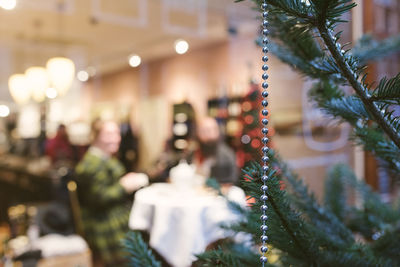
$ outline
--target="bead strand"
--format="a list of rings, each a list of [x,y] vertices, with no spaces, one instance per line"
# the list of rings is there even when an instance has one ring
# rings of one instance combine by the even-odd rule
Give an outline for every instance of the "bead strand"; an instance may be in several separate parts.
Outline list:
[[[269,149],[267,145],[269,141],[268,136],[267,138],[268,132],[267,124],[268,126],[268,121],[267,117],[269,113],[267,109],[268,103],[267,99],[268,95],[267,89],[269,85],[267,81],[269,76],[267,75],[268,65],[267,66],[268,59],[267,53],[268,53],[268,26],[268,12],[267,10],[268,6],[265,0],[264,0],[261,6],[262,12],[262,51],[264,55],[262,57],[263,64],[262,67],[263,72],[262,77],[262,95],[263,99],[261,104],[263,108],[261,112],[262,116],[262,135],[263,133],[262,142],[263,146],[261,150],[262,150],[262,180],[263,184],[261,187],[262,194],[260,200],[262,203],[261,208],[262,214],[260,219],[262,223],[261,228],[262,234],[261,239],[262,245],[260,249],[262,255],[260,259],[263,267],[268,261],[266,254],[268,250],[267,244],[268,238],[267,233],[268,227],[266,224],[268,217],[266,214],[268,208],[267,203],[268,198],[267,193],[268,187],[266,184],[269,177],[267,176],[269,168],[268,165],[269,160],[268,153]]]

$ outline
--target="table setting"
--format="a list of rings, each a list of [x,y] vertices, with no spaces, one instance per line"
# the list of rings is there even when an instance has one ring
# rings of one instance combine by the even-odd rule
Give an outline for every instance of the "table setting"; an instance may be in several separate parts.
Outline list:
[[[196,259],[194,255],[204,252],[208,245],[218,240],[229,236],[229,232],[221,228],[221,224],[226,225],[239,221],[241,216],[229,205],[230,201],[234,202],[243,207],[246,207],[246,198],[243,190],[235,186],[231,186],[225,195],[212,188],[205,185],[205,178],[197,174],[195,166],[182,162],[170,170],[170,183],[155,183],[136,192],[130,216],[129,229],[148,232],[150,236],[149,245],[154,249],[170,264],[177,267],[187,267]]]

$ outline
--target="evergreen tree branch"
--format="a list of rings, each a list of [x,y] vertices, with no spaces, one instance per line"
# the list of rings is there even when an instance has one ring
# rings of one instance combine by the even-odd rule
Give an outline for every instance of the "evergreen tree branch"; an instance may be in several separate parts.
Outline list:
[[[356,144],[363,146],[366,151],[370,151],[377,157],[384,161],[383,167],[386,167],[389,172],[396,175],[400,172],[400,158],[399,151],[396,145],[391,141],[385,138],[381,130],[376,127],[364,126],[354,126],[354,134],[358,137],[357,139],[353,138]]]
[[[310,254],[304,248],[301,243],[297,238],[293,231],[286,220],[282,213],[281,213],[279,208],[273,197],[271,195],[267,194],[269,200],[268,202],[270,203],[281,222],[283,227],[287,230],[286,231],[290,236],[295,244],[302,252],[306,257],[307,258],[311,260],[313,264],[313,266],[318,266],[312,259],[313,259],[312,255],[308,255]]]
[[[267,3],[275,7],[281,11],[282,11],[288,15],[296,18],[300,18],[312,22],[310,21],[315,21],[315,17],[312,16],[310,12],[310,8],[306,6],[302,0],[268,0]],[[245,0],[243,0],[235,0],[235,2],[241,2]]]
[[[352,244],[354,240],[351,235],[351,231],[346,228],[345,224],[340,221],[334,213],[329,210],[323,208],[317,201],[313,193],[309,192],[309,189],[301,179],[291,171],[287,165],[279,159],[278,163],[285,181],[288,187],[287,191],[291,193],[287,195],[293,207],[300,211],[303,217],[307,217],[309,223],[316,227],[312,230],[315,234],[321,247],[325,247],[331,249],[337,249]]]
[[[360,119],[367,120],[371,117],[365,107],[359,98],[355,96],[347,96],[349,97],[334,98],[329,101],[325,102],[321,108],[327,111],[328,113],[336,118],[341,117],[353,125]]]
[[[372,245],[372,249],[375,255],[379,256],[383,258],[387,258],[392,259],[392,266],[399,266],[400,264],[400,255],[399,251],[400,243],[400,223],[397,227],[391,230],[387,231],[373,244]]]
[[[395,101],[400,101],[400,73],[395,76],[395,77],[390,79],[384,78],[381,80],[377,88],[375,89],[371,98],[372,101],[386,101],[390,100]]]
[[[235,244],[232,240],[228,239],[219,246],[215,250],[210,250],[198,255],[196,255],[197,259],[192,265],[194,267],[222,267],[227,266],[231,267],[252,266],[257,266],[259,261],[256,253],[244,244]],[[272,267],[274,266],[268,263],[265,267]]]
[[[378,127],[376,123],[369,123],[373,118],[368,112],[359,98],[355,95],[345,96],[342,90],[331,80],[327,80],[321,79],[319,82],[315,83],[309,93],[309,97],[315,102],[317,107],[335,119],[347,122],[352,125],[354,134],[351,139],[355,144],[360,145],[367,151],[371,151],[376,157],[381,159],[380,165],[386,168],[390,173],[395,174],[400,172],[400,159],[398,147],[389,139],[385,137],[385,133]],[[385,117],[398,132],[400,128],[400,119],[392,114],[392,102],[388,105],[383,104],[384,100],[380,99],[377,103],[380,109],[385,110]],[[381,97],[388,96],[391,92],[385,89],[383,93],[380,93]],[[379,89],[375,89],[374,94],[378,94]]]
[[[337,165],[328,172],[327,178],[325,182],[324,191],[324,206],[336,215],[336,217],[342,221],[344,220],[346,211],[347,191],[343,179],[348,176],[354,175],[350,170],[348,166],[344,165]]]
[[[313,241],[305,237],[309,233],[313,232],[302,219],[298,213],[292,210],[288,201],[286,193],[280,189],[281,174],[276,174],[275,165],[278,169],[279,162],[275,158],[273,151],[268,155],[271,159],[271,167],[267,175],[270,178],[267,183],[269,188],[268,197],[268,201],[270,208],[266,212],[271,221],[269,225],[271,229],[270,235],[271,243],[277,248],[290,253],[290,258],[297,261],[300,260],[306,262],[308,266],[318,266],[315,257],[311,257],[317,249],[313,245]],[[253,163],[251,168],[247,168],[243,170],[247,179],[243,183],[247,194],[258,200],[259,190],[262,183],[260,177],[262,170],[260,164]],[[258,240],[259,231],[255,231],[259,224],[256,222],[261,214],[260,209],[261,203],[258,202],[252,206],[251,216],[247,220],[248,227],[255,227],[251,232]],[[293,231],[295,227],[298,231]]]
[[[399,35],[393,36],[379,41],[374,39],[369,35],[365,35],[360,38],[355,46],[352,50],[352,55],[358,60],[360,64],[366,64],[367,62],[382,58],[394,53],[400,51],[400,33]]]
[[[374,118],[376,122],[382,129],[386,134],[396,145],[400,150],[400,136],[390,124],[387,120],[384,115],[375,103],[371,100],[367,90],[362,83],[359,82],[357,78],[357,74],[353,72],[353,71],[343,56],[341,50],[337,46],[334,40],[334,38],[330,33],[326,25],[323,24],[318,26],[318,29],[322,38],[335,61],[342,72],[361,100],[367,109]]]
[[[154,256],[152,251],[144,241],[140,233],[138,232],[130,232],[127,236],[123,241],[125,249],[128,253],[128,261],[131,267],[162,267],[160,262],[157,261]]]

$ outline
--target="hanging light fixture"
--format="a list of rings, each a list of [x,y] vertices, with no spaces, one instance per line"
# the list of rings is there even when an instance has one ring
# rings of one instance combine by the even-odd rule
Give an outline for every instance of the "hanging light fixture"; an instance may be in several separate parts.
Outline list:
[[[48,60],[46,66],[50,82],[53,88],[57,90],[58,95],[62,96],[66,94],[69,89],[72,85],[75,75],[75,66],[74,62],[70,59],[65,57],[55,57]]]
[[[70,59],[66,57],[61,56],[57,56],[52,58],[47,61],[46,68],[48,73],[50,84],[53,88],[57,90],[58,95],[62,96],[66,94],[70,87],[71,87],[75,77],[75,66],[74,62]],[[65,8],[65,4],[63,0],[58,1],[58,10],[59,22],[58,31],[60,35],[60,39],[62,39],[63,30],[62,15]]]
[[[31,96],[31,92],[29,87],[28,86],[26,76],[23,74],[15,74],[11,76],[10,77],[8,81],[9,90],[12,97],[17,104],[21,104],[21,105],[25,104],[29,102]]]
[[[25,73],[27,85],[29,89],[31,92],[32,99],[37,102],[41,102],[45,100],[46,96],[46,91],[49,86],[49,82],[48,73],[46,69],[42,67],[31,67],[27,69]]]
[[[6,10],[12,10],[16,7],[17,3],[17,1],[15,0],[0,0],[0,7]]]

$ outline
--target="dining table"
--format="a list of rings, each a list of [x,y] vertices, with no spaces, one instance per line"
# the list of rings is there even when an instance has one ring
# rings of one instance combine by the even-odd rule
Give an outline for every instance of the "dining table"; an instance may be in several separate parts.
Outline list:
[[[149,243],[150,247],[156,250],[170,265],[178,267],[186,267],[191,266],[192,262],[196,260],[196,255],[205,251],[208,245],[216,241],[227,237],[231,235],[230,231],[226,230],[222,225],[228,225],[237,222],[241,219],[240,213],[230,203],[235,202],[239,205],[245,207],[246,205],[246,198],[242,189],[233,185],[225,196],[210,188],[204,187],[183,188],[169,183],[155,183],[136,192],[130,216],[129,225],[130,229],[144,231],[148,232],[150,236]]]

